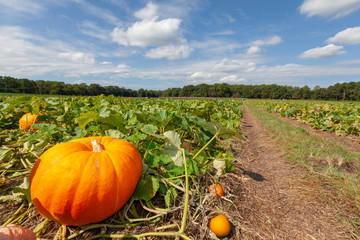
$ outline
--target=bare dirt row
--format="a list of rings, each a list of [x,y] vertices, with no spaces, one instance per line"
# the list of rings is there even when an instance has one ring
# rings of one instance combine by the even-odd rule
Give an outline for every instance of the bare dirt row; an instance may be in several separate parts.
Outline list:
[[[227,176],[227,191],[235,196],[233,203],[229,210],[234,224],[233,239],[310,239],[325,240],[353,239],[347,231],[335,218],[334,202],[322,199],[317,192],[318,188],[324,187],[321,182],[314,179],[304,179],[305,170],[285,160],[282,148],[261,125],[245,105],[242,123],[242,128],[244,139],[232,148],[238,149],[235,154],[237,159],[236,170]]]

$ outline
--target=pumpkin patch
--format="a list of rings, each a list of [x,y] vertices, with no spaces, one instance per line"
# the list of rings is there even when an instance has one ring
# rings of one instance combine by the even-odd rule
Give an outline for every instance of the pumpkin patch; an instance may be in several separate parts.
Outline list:
[[[3,188],[0,199],[13,209],[6,210],[2,224],[24,224],[33,230],[39,239],[102,239],[110,237],[118,239],[130,238],[199,239],[200,233],[204,235],[208,233],[208,224],[203,219],[213,212],[213,202],[217,195],[216,184],[213,192],[209,195],[209,185],[223,181],[219,175],[210,177],[217,169],[214,165],[215,159],[220,159],[224,163],[219,172],[223,174],[233,170],[232,164],[235,160],[231,153],[221,142],[239,133],[239,126],[242,112],[241,101],[229,100],[182,100],[119,98],[112,96],[84,97],[21,97],[6,106],[10,109],[1,111],[0,128],[0,143],[3,147],[0,151],[0,164],[5,170],[0,177],[0,184]],[[32,125],[29,132],[18,127],[21,112],[45,112],[46,116],[37,117],[36,121],[52,123]],[[218,198],[217,203],[225,202],[226,198]],[[11,113],[14,108],[20,112]]]

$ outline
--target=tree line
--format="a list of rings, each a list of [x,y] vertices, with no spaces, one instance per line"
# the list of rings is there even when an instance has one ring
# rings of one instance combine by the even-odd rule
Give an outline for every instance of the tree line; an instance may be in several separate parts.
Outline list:
[[[144,89],[134,90],[116,86],[103,86],[93,83],[89,85],[84,83],[78,84],[69,84],[57,81],[31,80],[24,78],[19,79],[7,76],[0,76],[0,92],[9,93],[43,94],[58,95],[72,95],[93,96],[102,94],[126,97],[215,97],[238,98],[252,98],[275,99],[305,99],[328,100],[345,100],[360,101],[360,82],[338,83],[326,88],[322,88],[318,86],[312,89],[308,86],[298,87],[279,85],[274,84],[268,85],[230,85],[225,83],[208,85],[210,84],[189,85],[179,88],[171,88],[164,90],[148,90]]]

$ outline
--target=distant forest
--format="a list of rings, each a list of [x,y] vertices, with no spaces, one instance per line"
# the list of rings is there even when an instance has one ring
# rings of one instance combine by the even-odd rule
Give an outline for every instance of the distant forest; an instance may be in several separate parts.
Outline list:
[[[188,85],[181,88],[171,88],[164,90],[148,90],[144,89],[134,90],[116,86],[102,86],[98,84],[92,84],[88,85],[84,83],[80,84],[67,84],[63,82],[38,80],[31,80],[24,78],[19,79],[6,76],[0,76],[0,92],[9,93],[43,94],[60,95],[75,95],[92,96],[101,94],[128,97],[213,97],[236,98],[252,98],[275,99],[306,99],[329,100],[345,100],[360,101],[360,82],[339,83],[325,88],[321,88],[317,86],[313,89],[307,86],[301,87],[286,86],[273,84],[269,85],[230,85],[225,83],[209,85],[208,84],[192,85]]]

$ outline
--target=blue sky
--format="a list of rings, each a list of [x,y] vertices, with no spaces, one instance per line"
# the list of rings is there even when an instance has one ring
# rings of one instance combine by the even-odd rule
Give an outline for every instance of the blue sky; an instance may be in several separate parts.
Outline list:
[[[326,87],[340,82],[360,81],[360,0],[216,0],[165,0],[161,1],[89,0],[0,0],[0,75],[21,78],[61,81],[68,83],[97,83],[101,85],[113,85],[134,89],[142,88],[160,90],[188,85],[223,83],[234,84],[274,84],[296,86],[317,86]]]

